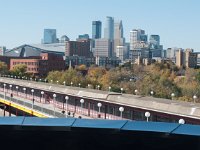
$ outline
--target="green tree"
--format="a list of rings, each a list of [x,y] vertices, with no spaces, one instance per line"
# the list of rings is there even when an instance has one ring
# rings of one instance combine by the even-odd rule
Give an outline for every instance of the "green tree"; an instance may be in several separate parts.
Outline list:
[[[7,65],[3,62],[0,62],[0,74],[2,74],[3,75],[8,73],[8,69]]]
[[[17,66],[16,64],[12,70],[10,70],[10,71],[12,75],[19,76],[26,76],[27,66],[28,65],[22,64],[17,64]]]

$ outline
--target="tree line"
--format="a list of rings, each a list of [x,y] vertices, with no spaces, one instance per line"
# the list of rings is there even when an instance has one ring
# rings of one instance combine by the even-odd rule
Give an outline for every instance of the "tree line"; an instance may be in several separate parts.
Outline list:
[[[96,89],[108,91],[109,90],[115,92],[121,92],[129,94],[136,94],[144,96],[155,96],[153,97],[172,99],[171,94],[174,93],[174,99],[184,101],[194,101],[193,96],[196,95],[197,99],[194,100],[198,103],[200,95],[200,69],[191,69],[177,68],[173,63],[167,62],[163,62],[159,63],[157,62],[153,64],[148,66],[137,65],[133,65],[129,63],[115,68],[109,69],[102,67],[93,66],[88,68],[84,65],[81,65],[74,68],[70,68],[64,71],[51,71],[45,79],[46,81],[57,84],[61,84],[71,86],[75,86],[79,87]],[[9,71],[6,68],[8,67],[4,63],[0,62],[0,74],[9,74],[17,76],[24,76],[28,77],[33,76],[26,72],[26,65],[16,65],[13,69]]]

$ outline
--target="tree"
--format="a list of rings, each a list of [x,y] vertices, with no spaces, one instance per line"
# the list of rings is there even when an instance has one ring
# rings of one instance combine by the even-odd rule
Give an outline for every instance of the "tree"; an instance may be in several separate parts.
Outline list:
[[[25,76],[26,74],[27,69],[27,65],[23,64],[17,64],[17,66],[16,64],[12,70],[11,69],[11,74],[17,76]]]
[[[90,79],[90,83],[92,84],[93,88],[97,87],[95,86],[101,83],[99,82],[101,78],[105,73],[106,75],[106,70],[104,68],[98,67],[91,67],[90,69],[89,67],[88,73],[86,77],[89,81]]]
[[[8,69],[7,65],[3,62],[0,62],[0,74],[2,74],[3,75],[8,73]]]

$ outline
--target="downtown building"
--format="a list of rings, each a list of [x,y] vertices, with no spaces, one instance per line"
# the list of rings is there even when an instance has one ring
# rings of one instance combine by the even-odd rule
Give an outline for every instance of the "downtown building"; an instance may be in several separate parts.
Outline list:
[[[141,56],[141,51],[144,50],[148,49],[147,36],[145,33],[145,31],[140,29],[132,29],[134,30],[130,31],[130,47],[129,58],[132,62],[136,62],[134,61],[139,57],[137,56]]]
[[[100,21],[92,21],[92,39],[97,39],[101,38],[102,28],[102,22]]]
[[[150,57],[155,58],[160,58],[164,57],[163,52],[163,45],[160,45],[160,36],[158,35],[150,35],[149,42],[149,44],[150,52],[152,56]]]
[[[90,50],[90,39],[86,37],[88,36],[82,36],[82,35],[75,41],[66,41],[65,46],[65,57],[66,65],[70,67],[82,64],[86,64],[88,66],[91,60],[92,61],[94,60],[89,58],[93,57],[92,56],[92,54]]]
[[[193,49],[186,49],[184,50],[180,49],[176,51],[176,66],[181,67],[192,68],[196,68],[197,66],[197,56],[198,54],[193,52]]]
[[[6,51],[6,47],[4,46],[0,46],[0,56],[4,56]]]
[[[28,44],[22,45],[6,51],[4,56],[0,56],[0,61],[7,63],[8,69],[12,69],[14,65],[19,64],[26,64],[27,66],[27,72],[32,73],[36,76],[43,76],[47,75],[49,71],[64,70],[66,69],[65,64],[64,57],[65,51],[65,47],[64,43],[55,43],[51,44]]]
[[[128,51],[128,47],[125,42],[125,39],[123,35],[123,26],[122,21],[118,21],[120,22],[115,22],[114,25],[114,41],[113,56],[116,57],[118,57],[123,63],[128,57],[127,58]]]
[[[24,64],[28,67],[27,68],[26,72],[34,75],[35,76],[45,77],[48,73],[48,72],[53,71],[62,71],[66,69],[65,66],[65,61],[64,61],[62,56],[61,55],[57,55],[52,53],[41,53],[40,56],[36,56],[22,57],[7,57],[7,60],[8,58],[10,62],[9,65],[9,69],[12,70],[16,65],[20,64]]]
[[[56,29],[44,29],[44,34],[42,42],[44,44],[58,43],[59,42],[57,38],[56,31]]]
[[[95,41],[96,39],[100,39],[101,38],[102,28],[102,22],[100,21],[92,21],[92,32],[91,47],[91,51],[94,52],[95,45]]]

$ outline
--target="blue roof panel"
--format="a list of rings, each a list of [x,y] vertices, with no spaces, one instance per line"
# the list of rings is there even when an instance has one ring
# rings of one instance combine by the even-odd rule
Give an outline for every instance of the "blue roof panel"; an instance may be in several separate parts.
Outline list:
[[[112,129],[119,129],[128,121],[124,120],[104,120],[90,119],[92,120],[84,119],[76,119],[76,120],[73,125],[72,127],[76,127],[91,128],[98,128],[107,129],[105,128]]]
[[[23,126],[71,126],[75,120],[74,118],[44,118],[30,117],[26,117],[23,123]]]
[[[123,126],[122,130],[135,131],[143,131],[158,132],[166,132],[168,133],[172,131],[180,125],[175,123],[169,123],[157,122],[153,122],[137,121],[129,121]]]
[[[200,136],[200,126],[199,125],[195,125],[183,124],[184,125],[180,125],[177,129],[172,132],[172,134],[181,134],[184,135],[182,134],[187,135]]]
[[[25,117],[0,117],[0,125],[22,125],[23,121]]]

